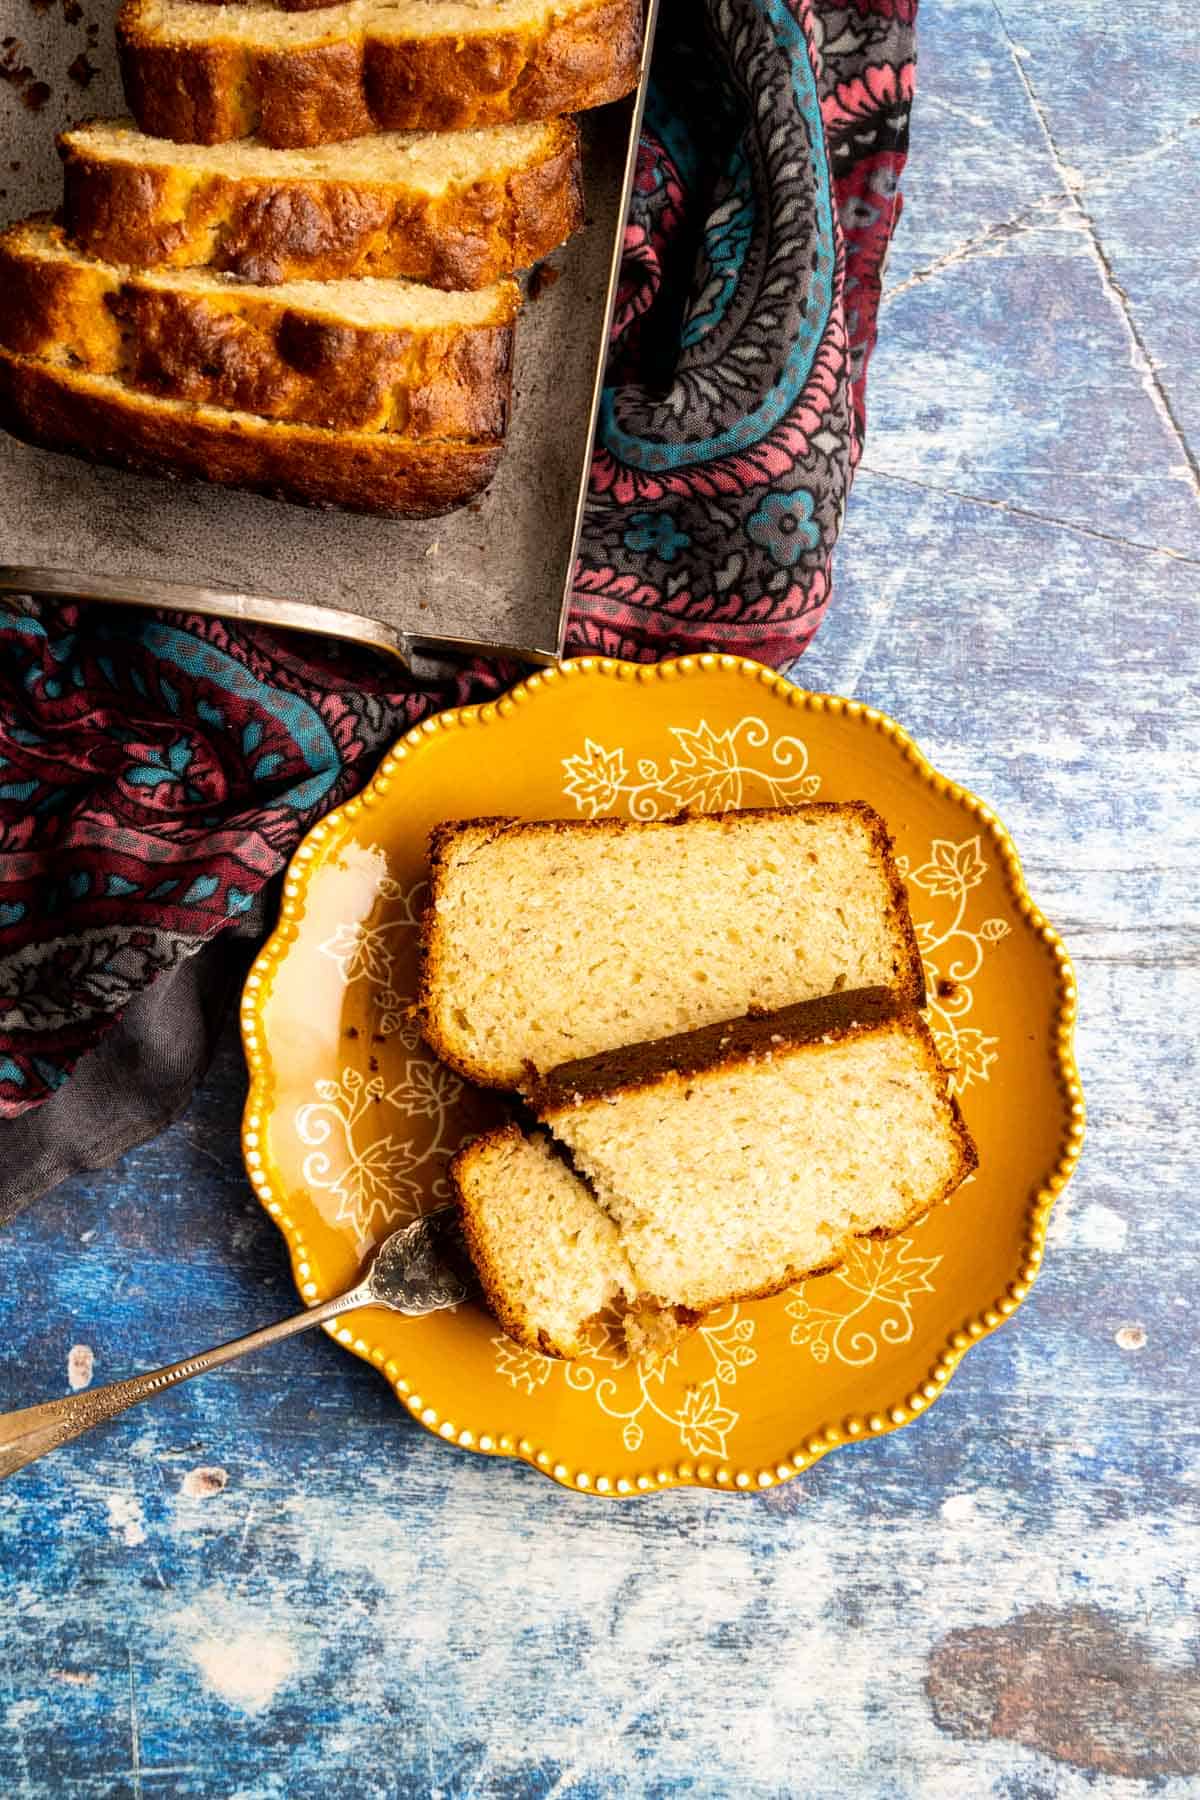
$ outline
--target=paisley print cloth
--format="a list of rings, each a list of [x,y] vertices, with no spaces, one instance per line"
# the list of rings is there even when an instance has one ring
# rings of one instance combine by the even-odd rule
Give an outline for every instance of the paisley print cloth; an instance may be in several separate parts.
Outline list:
[[[828,602],[830,561],[864,428],[864,375],[874,339],[881,264],[896,219],[913,81],[913,0],[664,0],[568,642],[568,648],[648,661],[677,651],[719,648],[785,665],[809,643]],[[158,617],[46,602],[0,615],[0,1115],[15,1121],[54,1094],[138,995],[250,915],[308,827],[365,782],[384,747],[433,709],[482,697],[513,679],[510,666],[476,664],[440,687],[420,686],[366,655],[193,617]]]

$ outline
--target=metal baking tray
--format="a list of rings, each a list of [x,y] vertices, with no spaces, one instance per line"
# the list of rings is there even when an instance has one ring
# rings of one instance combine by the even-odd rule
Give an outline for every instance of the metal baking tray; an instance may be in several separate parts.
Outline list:
[[[586,227],[550,261],[557,278],[539,279],[518,323],[511,428],[498,474],[483,497],[439,520],[411,522],[315,511],[205,484],[155,480],[40,451],[0,435],[0,590],[178,607],[353,639],[397,654],[411,664],[485,651],[545,664],[561,655],[620,265],[623,228],[632,186],[658,0],[647,0],[642,77],[635,95],[583,116]],[[58,206],[62,189],[54,133],[81,117],[124,112],[112,33],[117,0],[62,0],[0,0],[4,160],[0,165],[0,207],[6,220]]]

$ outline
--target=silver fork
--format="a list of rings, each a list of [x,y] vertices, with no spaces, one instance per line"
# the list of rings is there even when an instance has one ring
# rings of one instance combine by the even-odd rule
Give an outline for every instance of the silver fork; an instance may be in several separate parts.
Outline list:
[[[361,1307],[376,1305],[413,1318],[456,1307],[469,1299],[478,1289],[459,1231],[457,1209],[444,1206],[390,1235],[372,1256],[360,1281],[351,1289],[304,1312],[183,1361],[129,1379],[28,1408],[0,1414],[0,1480],[132,1406],[204,1372]]]

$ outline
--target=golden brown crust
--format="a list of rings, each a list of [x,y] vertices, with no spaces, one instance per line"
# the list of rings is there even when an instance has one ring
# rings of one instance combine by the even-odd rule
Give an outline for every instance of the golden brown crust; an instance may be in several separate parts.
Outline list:
[[[211,266],[263,285],[301,278],[400,277],[447,289],[478,289],[549,254],[583,224],[579,133],[572,120],[559,120],[548,129],[537,157],[438,196],[398,181],[238,177],[172,164],[167,147],[155,162],[131,162],[104,157],[67,132],[58,142],[65,166],[65,220],[68,233],[83,250],[104,260],[143,268]]]
[[[456,840],[466,829],[483,830],[495,837],[521,825],[521,821],[505,817],[493,817],[443,822],[433,828],[428,839],[428,899],[422,915],[417,993],[414,1008],[414,1015],[423,1038],[439,1059],[465,1079],[479,1086],[496,1086],[491,1073],[460,1054],[457,1047],[440,1028],[433,997],[439,976],[442,948],[437,925],[436,900],[445,880],[447,855]]]
[[[335,320],[326,310],[281,304],[268,289],[232,286],[213,292],[169,290],[93,260],[39,255],[24,226],[0,234],[0,348],[120,379],[139,392],[342,430],[396,432],[415,440],[495,441],[505,433],[510,395],[513,331],[520,298],[514,283],[497,294],[494,323],[478,327],[383,328]],[[61,233],[51,226],[44,233],[50,245],[62,249]]]
[[[33,445],[156,476],[200,480],[240,487],[299,504],[402,517],[430,517],[454,509],[483,489],[496,471],[501,444],[421,443],[395,434],[334,432],[312,426],[263,420],[255,416],[146,397],[105,380],[0,350],[0,428]]]
[[[894,841],[883,818],[865,802],[848,803],[866,825],[881,861],[891,904],[891,920],[897,936],[897,980],[893,991],[907,1000],[910,1006],[920,1010],[926,1003],[924,967],[911,917],[906,887],[896,862]]]
[[[466,1079],[480,1086],[499,1086],[490,1069],[476,1063],[441,1030],[434,1001],[442,953],[435,908],[444,882],[449,854],[457,838],[466,831],[484,830],[490,839],[532,831],[621,836],[641,827],[622,819],[609,818],[530,821],[507,817],[481,817],[443,822],[432,830],[429,840],[429,898],[423,919],[416,1013],[423,1036],[438,1057]],[[804,816],[854,813],[865,825],[881,861],[889,896],[896,946],[896,983],[888,990],[903,1010],[923,1008],[926,1000],[923,966],[910,915],[906,890],[895,863],[892,840],[882,817],[864,801],[814,801],[795,808],[749,808],[726,814],[697,814],[686,810],[653,823],[663,826],[685,826],[703,818],[718,827],[721,821],[749,817],[793,820],[798,812]]]
[[[123,0],[117,26],[123,85],[132,112],[144,131],[181,142],[214,143],[255,134],[274,147],[303,147],[384,130],[448,130],[547,118],[592,108],[628,94],[637,83],[641,50],[642,0],[602,0],[562,18],[549,9],[542,22],[518,28],[495,27],[468,35],[388,36],[381,21],[352,38],[335,37],[307,46],[268,49],[221,36],[220,8],[189,37],[161,38],[143,15],[142,0]]]

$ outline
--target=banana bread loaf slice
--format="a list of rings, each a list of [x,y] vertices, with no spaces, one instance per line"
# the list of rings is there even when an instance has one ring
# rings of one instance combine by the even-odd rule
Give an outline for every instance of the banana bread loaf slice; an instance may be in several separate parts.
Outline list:
[[[731,1300],[766,1296],[813,1272],[837,1266],[854,1237],[896,1235],[953,1191],[977,1165],[977,1156],[925,1021],[886,988],[836,994],[777,1012],[566,1065],[549,1076],[533,1098],[538,1117],[565,1147],[614,1223],[641,1290],[660,1304],[704,1311]]]
[[[80,248],[107,261],[142,268],[212,266],[259,283],[364,276],[405,278],[444,288],[480,288],[549,254],[581,225],[583,216],[579,134],[572,120],[444,133],[394,132],[311,150],[275,151],[255,139],[231,145],[176,144],[145,135],[128,121],[93,121],[66,130],[57,140],[64,167],[66,230]]]
[[[569,1154],[572,1167],[514,1127],[484,1137],[459,1154],[452,1168],[471,1245],[489,1302],[511,1335],[550,1354],[576,1355],[591,1318],[603,1307],[629,1311],[637,1326],[636,1351],[655,1336],[647,1327],[656,1309],[666,1334],[721,1304],[768,1295],[840,1263],[855,1237],[893,1237],[950,1194],[977,1165],[977,1156],[924,1020],[885,989],[839,995],[570,1065],[551,1074],[533,1097],[540,1120]]]
[[[182,142],[210,144],[253,135],[278,147],[317,145],[381,130],[445,130],[553,117],[610,102],[633,90],[639,76],[643,0],[391,0],[347,0],[306,11],[285,11],[268,0],[244,0],[218,5],[201,0],[124,0],[117,21],[123,83],[131,112],[145,131]]]
[[[585,1326],[606,1308],[636,1299],[637,1285],[614,1224],[542,1134],[526,1136],[514,1125],[493,1131],[458,1153],[450,1168],[459,1200],[466,1242],[493,1312],[510,1337],[543,1354],[572,1359],[580,1354]]]
[[[846,989],[887,986],[912,1006],[924,1004],[922,965],[886,827],[870,806],[851,801],[645,822],[480,820],[446,824],[434,832],[419,1006],[425,1035],[439,1055],[468,1078],[485,1085],[517,1088],[565,1061]]]
[[[239,487],[300,504],[403,517],[429,517],[452,510],[483,489],[494,475],[502,449],[502,441],[420,440],[397,432],[337,430],[140,393],[119,376],[92,373],[0,349],[0,428],[35,446],[162,477],[201,480]]]
[[[447,292],[392,280],[294,282],[261,289],[206,270],[130,272],[74,252],[59,226],[43,215],[0,232],[0,347],[57,365],[117,377],[138,392],[342,430],[397,433],[415,440],[495,441],[504,435],[510,394],[513,330],[521,296],[512,280],[482,291]]]

